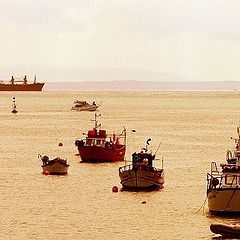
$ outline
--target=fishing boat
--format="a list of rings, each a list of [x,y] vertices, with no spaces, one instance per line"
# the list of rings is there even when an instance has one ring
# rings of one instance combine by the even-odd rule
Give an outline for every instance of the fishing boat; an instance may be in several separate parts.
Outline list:
[[[96,104],[96,102],[94,102],[91,104],[86,101],[75,100],[73,105],[71,109],[71,110],[80,111],[96,111],[99,106],[99,105]]]
[[[240,181],[240,140],[239,127],[237,127],[238,139],[234,139],[236,144],[235,149],[227,151],[226,163],[220,165],[220,169],[218,169],[216,162],[211,162],[211,168],[210,173],[207,174],[207,189],[208,207],[210,212],[215,213],[240,213],[240,187],[239,189]]]
[[[75,139],[75,145],[77,148],[82,162],[110,162],[123,161],[124,159],[126,148],[126,128],[123,129],[122,133],[118,134],[113,133],[108,136],[106,130],[101,129],[101,124],[98,124],[97,118],[101,116],[96,114],[94,120],[95,124],[92,130],[89,130],[87,134],[83,134],[87,137],[84,139]]]
[[[12,113],[16,114],[17,113],[16,100],[14,96],[13,98],[12,111]]]
[[[63,175],[67,174],[68,168],[70,165],[68,164],[66,159],[62,159],[58,157],[54,158],[55,159],[50,160],[48,156],[43,156],[39,155],[39,159],[40,158],[42,162],[42,166],[43,174],[58,175]]]
[[[36,77],[36,75],[35,75],[33,83],[28,83],[27,77],[26,75],[22,78],[23,77],[19,78],[15,77],[12,76],[10,82],[0,81],[0,91],[42,91],[42,89],[45,83],[41,83],[37,82]]]
[[[235,238],[239,239],[240,237],[240,225],[225,224],[221,223],[214,223],[210,225],[210,230],[214,233],[222,235],[222,237],[227,238]]]
[[[153,161],[157,160],[155,158],[157,151],[154,155],[148,151],[148,146],[151,139],[148,139],[146,143],[147,143],[146,147],[142,149],[139,153],[134,152],[132,155],[132,161],[130,165],[125,164],[125,166],[120,167],[119,170],[119,176],[121,180],[121,183],[124,188],[140,189],[155,188],[163,188],[164,183],[164,179],[163,160],[162,163],[162,168],[160,169],[154,167],[153,165]],[[158,150],[159,149],[160,145],[159,144]]]

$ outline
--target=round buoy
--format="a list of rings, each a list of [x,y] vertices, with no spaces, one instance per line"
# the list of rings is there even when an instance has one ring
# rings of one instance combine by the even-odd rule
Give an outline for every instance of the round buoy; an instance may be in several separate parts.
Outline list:
[[[113,186],[112,188],[112,192],[118,192],[118,187],[117,186]]]
[[[49,175],[49,171],[45,171],[44,173],[46,176]]]
[[[57,145],[62,146],[63,146],[63,142],[62,144],[61,142]]]
[[[142,204],[146,204],[146,201],[143,201]]]

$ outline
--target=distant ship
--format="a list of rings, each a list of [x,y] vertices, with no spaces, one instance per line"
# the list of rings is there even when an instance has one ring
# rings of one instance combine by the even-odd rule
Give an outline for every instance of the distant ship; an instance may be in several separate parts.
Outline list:
[[[36,75],[35,75],[33,83],[28,83],[26,74],[23,78],[14,78],[12,75],[10,82],[8,83],[3,82],[5,81],[0,81],[0,91],[42,91],[42,89],[45,83],[38,83],[36,80]]]

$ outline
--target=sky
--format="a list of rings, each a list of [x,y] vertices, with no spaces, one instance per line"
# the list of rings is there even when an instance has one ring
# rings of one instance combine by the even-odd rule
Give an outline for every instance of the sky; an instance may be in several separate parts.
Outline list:
[[[0,68],[19,66],[45,66],[51,68],[119,69],[128,69],[152,71],[180,76],[195,81],[201,80],[208,81],[240,80],[240,0],[234,0],[10,0],[0,0]]]

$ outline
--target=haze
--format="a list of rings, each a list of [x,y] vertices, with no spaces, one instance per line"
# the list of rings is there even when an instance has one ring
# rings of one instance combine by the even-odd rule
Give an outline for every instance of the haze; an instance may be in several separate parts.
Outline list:
[[[64,74],[73,72],[70,80],[83,80],[80,73],[88,71],[93,74],[89,80],[99,80],[95,71],[104,71],[106,76],[108,72],[118,70],[117,79],[123,80],[131,78],[126,72],[136,72],[136,76],[131,74],[132,80],[139,80],[139,76],[145,76],[143,80],[159,80],[158,76],[163,75],[175,76],[175,80],[184,79],[195,81],[238,81],[240,77],[240,20],[239,16],[240,8],[240,1],[236,0],[229,1],[225,0],[132,0],[77,0],[1,0],[0,11],[0,30],[1,34],[0,41],[0,79],[8,79],[10,75],[17,74],[23,75],[27,72],[33,75],[35,71],[47,81],[62,80],[53,78],[54,72]]]

